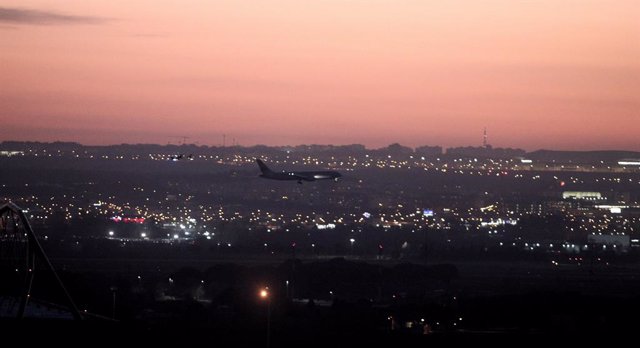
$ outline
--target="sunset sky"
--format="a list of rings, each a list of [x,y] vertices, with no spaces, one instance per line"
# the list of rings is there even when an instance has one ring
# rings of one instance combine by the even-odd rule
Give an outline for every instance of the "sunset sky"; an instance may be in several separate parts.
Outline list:
[[[60,1],[2,0],[0,8],[0,140],[76,141],[85,144],[145,143],[179,143],[187,135],[187,142],[219,146],[225,133],[228,145],[235,139],[240,145],[361,144],[374,148],[397,142],[411,147],[423,145],[462,146],[481,145],[483,128],[487,126],[490,144],[499,147],[570,149],[640,149],[640,0],[453,0],[449,1],[409,0],[88,0]]]

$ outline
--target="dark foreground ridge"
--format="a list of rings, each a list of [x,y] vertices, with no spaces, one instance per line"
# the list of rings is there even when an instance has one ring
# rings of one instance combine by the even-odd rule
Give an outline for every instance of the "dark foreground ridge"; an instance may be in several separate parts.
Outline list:
[[[428,344],[491,342],[516,342],[523,339],[535,341],[558,337],[580,341],[596,336],[625,336],[634,332],[636,322],[633,318],[640,308],[638,296],[639,283],[631,278],[623,284],[612,284],[607,276],[578,271],[561,274],[548,273],[535,264],[521,265],[510,275],[488,263],[461,264],[460,268],[449,264],[427,266],[407,263],[389,264],[357,262],[340,258],[327,261],[288,260],[280,264],[262,265],[216,264],[202,271],[192,268],[181,268],[169,273],[136,272],[140,277],[121,273],[63,272],[62,276],[81,308],[88,309],[83,320],[47,319],[1,320],[2,328],[17,333],[39,332],[38,337],[81,337],[116,344],[121,341],[160,344],[206,342],[213,345],[245,347],[266,346],[267,317],[269,324],[271,347],[421,346]],[[269,287],[269,303],[259,297],[259,290]],[[624,297],[614,292],[619,286],[631,287]],[[619,272],[635,271],[631,268]]]

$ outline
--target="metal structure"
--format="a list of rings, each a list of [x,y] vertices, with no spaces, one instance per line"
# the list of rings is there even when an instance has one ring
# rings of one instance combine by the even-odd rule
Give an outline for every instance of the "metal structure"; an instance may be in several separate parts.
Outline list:
[[[20,319],[24,317],[26,309],[31,298],[33,284],[36,271],[50,272],[57,286],[61,292],[72,316],[77,320],[81,321],[82,317],[76,306],[38,241],[23,210],[10,202],[0,207],[0,275],[4,278],[0,282],[0,307],[10,308],[12,313],[16,312],[16,318]]]
[[[488,141],[487,129],[485,126],[484,130],[483,139],[483,147],[486,148],[487,148],[489,144]]]

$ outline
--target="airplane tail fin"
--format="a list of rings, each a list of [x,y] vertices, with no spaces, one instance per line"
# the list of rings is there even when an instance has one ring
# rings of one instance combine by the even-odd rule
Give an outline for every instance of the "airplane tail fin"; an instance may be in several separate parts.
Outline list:
[[[262,173],[264,174],[268,174],[273,172],[267,167],[267,166],[264,162],[259,159],[256,159],[256,161],[258,164]]]

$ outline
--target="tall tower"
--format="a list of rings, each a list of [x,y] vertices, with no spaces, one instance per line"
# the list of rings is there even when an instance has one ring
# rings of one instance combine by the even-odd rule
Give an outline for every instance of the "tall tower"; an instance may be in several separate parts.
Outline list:
[[[483,141],[483,147],[486,148],[488,147],[488,142],[487,129],[485,126],[484,130]]]

